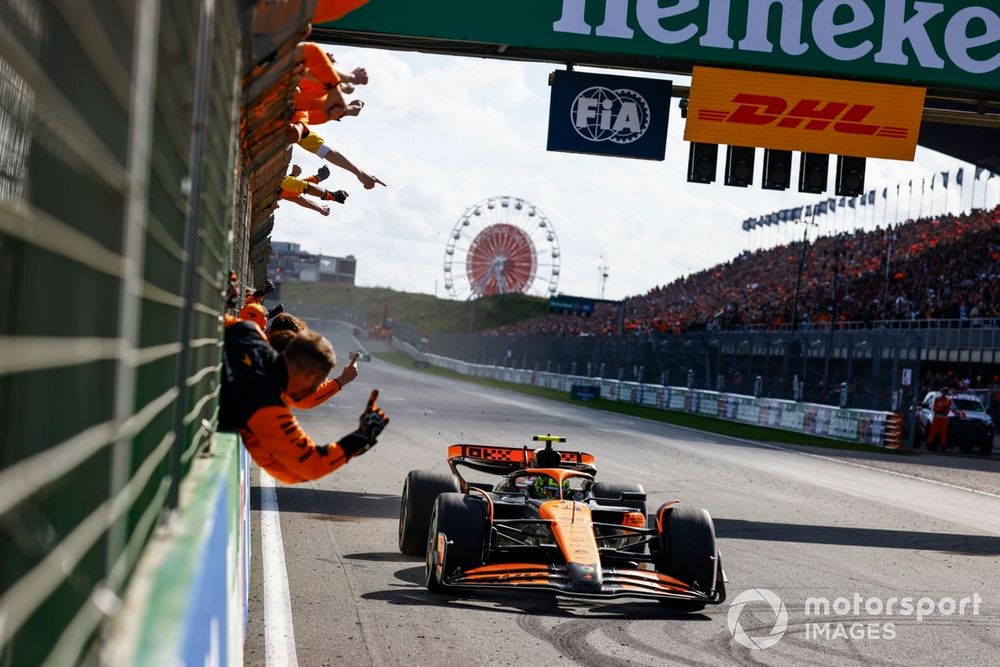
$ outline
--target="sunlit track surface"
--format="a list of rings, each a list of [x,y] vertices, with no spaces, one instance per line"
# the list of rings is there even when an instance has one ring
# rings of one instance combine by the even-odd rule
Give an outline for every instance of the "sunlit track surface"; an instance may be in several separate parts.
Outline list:
[[[378,362],[361,365],[361,377],[330,403],[299,417],[316,440],[332,441],[352,429],[370,388],[378,387],[392,423],[375,449],[320,482],[277,489],[299,664],[539,665],[788,664],[996,664],[1000,645],[1000,498],[842,463],[839,453],[819,458],[424,375]],[[707,508],[715,518],[732,600],[746,589],[765,589],[779,595],[788,613],[787,629],[777,645],[754,651],[736,642],[728,625],[729,602],[692,614],[673,613],[654,602],[616,600],[591,604],[540,595],[485,594],[448,597],[429,594],[421,585],[423,562],[400,555],[396,545],[399,496],[406,471],[417,468],[445,469],[445,446],[454,442],[524,445],[533,433],[567,435],[570,446],[596,454],[600,479],[639,482],[646,487],[651,508],[673,497]],[[978,613],[932,613],[918,623],[914,616],[868,614],[864,603],[903,597],[958,600],[979,595]],[[247,652],[247,664],[264,664],[264,608],[260,574],[259,493],[254,491],[254,564]],[[777,618],[767,603],[745,605],[738,621],[749,637],[767,637]],[[807,598],[852,599],[861,599],[860,613],[807,614]],[[343,331],[328,332],[341,358],[358,345]],[[1000,479],[1000,473],[979,473],[978,487]],[[813,625],[830,623],[829,634],[811,632]],[[840,626],[861,639],[836,635]]]

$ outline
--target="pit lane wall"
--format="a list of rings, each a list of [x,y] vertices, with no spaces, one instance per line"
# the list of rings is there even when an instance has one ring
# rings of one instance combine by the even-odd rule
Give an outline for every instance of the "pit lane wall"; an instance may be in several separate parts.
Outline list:
[[[111,628],[102,661],[106,665],[138,666],[175,665],[242,665],[248,605],[250,551],[249,496],[249,457],[234,433],[217,433],[208,451],[197,459],[180,489],[184,511],[165,524],[151,542],[136,568],[129,590]]]
[[[885,447],[887,421],[892,413],[850,409],[841,409],[830,406],[701,390],[570,375],[469,363],[436,355],[426,354],[420,356],[431,365],[466,375],[488,378],[516,384],[529,385],[569,392],[573,386],[600,387],[600,398],[666,410],[712,417],[725,420],[795,432],[854,443]]]

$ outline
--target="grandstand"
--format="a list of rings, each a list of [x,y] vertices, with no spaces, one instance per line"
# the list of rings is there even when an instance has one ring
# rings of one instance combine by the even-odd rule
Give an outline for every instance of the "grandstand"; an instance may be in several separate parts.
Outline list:
[[[743,254],[726,263],[695,273],[624,301],[624,329],[627,335],[640,336],[708,330],[777,330],[790,328],[794,319],[800,327],[828,328],[835,315],[838,327],[870,327],[882,320],[904,321],[916,324],[930,320],[954,320],[968,324],[1000,317],[1000,288],[995,281],[1000,270],[1000,207],[990,211],[976,210],[966,215],[942,215],[870,231],[856,230]],[[613,336],[618,334],[619,308],[601,304],[591,318],[550,315],[490,330],[490,335],[582,335]]]
[[[488,330],[478,337],[439,333],[431,339],[431,351],[467,361],[790,399],[882,410],[902,409],[929,387],[967,380],[982,390],[996,383],[992,366],[1000,361],[1000,211],[999,207],[960,215],[940,215],[873,230],[856,230],[752,252],[625,300],[620,306],[600,303],[591,317],[551,314]]]

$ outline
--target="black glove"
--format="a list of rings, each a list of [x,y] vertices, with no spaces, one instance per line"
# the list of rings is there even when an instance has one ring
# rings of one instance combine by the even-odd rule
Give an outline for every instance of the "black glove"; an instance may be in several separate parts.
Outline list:
[[[321,182],[330,176],[330,169],[325,165],[318,170],[316,175],[317,179],[317,182]]]
[[[346,191],[342,190],[335,191],[327,191],[322,198],[324,200],[331,200],[341,204],[344,204],[349,195]]]
[[[274,283],[269,279],[264,282],[262,287],[253,292],[253,297],[257,299],[261,298],[274,291],[275,287]]]
[[[378,435],[382,432],[389,422],[389,418],[384,411],[376,406],[375,402],[378,396],[378,389],[372,391],[365,410],[359,418],[359,429],[341,438],[338,444],[344,451],[348,459],[355,457],[367,451],[376,444]]]
[[[274,308],[267,312],[267,319],[269,320],[281,313],[284,312],[283,304],[278,303]]]

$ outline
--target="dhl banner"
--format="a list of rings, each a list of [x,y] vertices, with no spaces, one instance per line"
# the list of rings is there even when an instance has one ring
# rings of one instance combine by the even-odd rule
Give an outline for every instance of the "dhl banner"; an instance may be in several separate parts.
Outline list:
[[[913,160],[915,154],[926,93],[924,88],[701,67],[694,67],[684,139],[689,141],[861,157]]]

